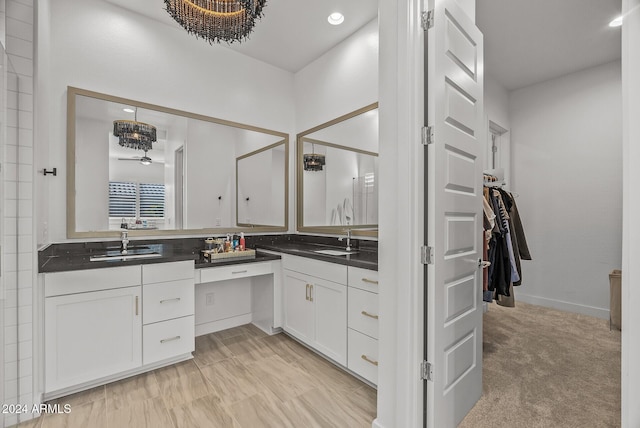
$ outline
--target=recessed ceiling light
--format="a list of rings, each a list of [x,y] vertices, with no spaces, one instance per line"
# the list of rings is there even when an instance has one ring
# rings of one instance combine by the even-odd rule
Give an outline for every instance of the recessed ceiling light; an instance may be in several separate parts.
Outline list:
[[[620,16],[611,21],[609,24],[610,27],[618,27],[622,25],[623,21],[623,18],[624,17]]]
[[[128,113],[134,113],[135,111],[134,109],[130,108],[125,108],[122,110]]]
[[[335,12],[331,14],[330,14],[328,18],[328,22],[333,25],[337,25],[341,24],[344,20],[344,16],[340,13],[339,12]]]

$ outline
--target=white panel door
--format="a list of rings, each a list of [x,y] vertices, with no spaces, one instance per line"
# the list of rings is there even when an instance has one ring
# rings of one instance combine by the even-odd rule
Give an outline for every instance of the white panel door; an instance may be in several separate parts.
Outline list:
[[[427,426],[431,428],[456,427],[481,396],[482,390],[482,272],[478,266],[482,253],[482,169],[486,134],[483,122],[483,41],[481,33],[453,0],[430,0],[431,8],[434,12],[434,24],[427,34],[427,103],[426,114],[428,124],[433,127],[434,142],[427,147],[427,188],[426,203],[427,245],[434,248],[434,262],[427,267],[427,352],[427,360],[433,364],[433,378],[425,384],[427,408]]]
[[[340,364],[346,366],[347,362],[347,287],[348,286],[318,279],[314,279],[311,283],[311,291],[310,296],[314,304],[315,318],[315,343],[314,347],[324,354]]]
[[[52,297],[45,298],[45,392],[50,392],[88,382],[142,366],[142,343],[141,286]]]
[[[312,281],[308,276],[284,269],[284,330],[305,343],[312,345],[315,337],[314,326],[314,304],[310,297],[310,285]]]

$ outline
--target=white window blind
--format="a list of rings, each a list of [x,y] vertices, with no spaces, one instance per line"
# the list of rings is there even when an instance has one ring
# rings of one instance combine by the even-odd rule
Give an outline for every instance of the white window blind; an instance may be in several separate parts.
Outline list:
[[[109,217],[124,218],[128,217],[151,218],[164,218],[165,194],[165,186],[161,184],[138,183],[128,182],[117,182],[113,181],[109,183]]]
[[[163,218],[164,214],[165,189],[163,184],[141,184],[139,186],[139,192],[140,200],[139,205],[140,213],[140,217]]]
[[[125,182],[109,182],[109,217],[136,217],[136,201],[137,187],[135,183]]]

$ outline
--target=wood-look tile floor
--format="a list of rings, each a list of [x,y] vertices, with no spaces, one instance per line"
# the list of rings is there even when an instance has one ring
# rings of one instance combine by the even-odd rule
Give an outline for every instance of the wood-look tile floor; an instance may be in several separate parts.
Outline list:
[[[253,325],[249,324],[196,338],[196,348],[193,359],[55,400],[50,404],[71,405],[71,412],[67,414],[45,414],[38,418],[18,424],[18,428],[104,428],[150,428],[217,427],[222,428],[299,427],[370,427],[376,415],[376,391],[372,388],[328,362],[284,334],[269,336]]]

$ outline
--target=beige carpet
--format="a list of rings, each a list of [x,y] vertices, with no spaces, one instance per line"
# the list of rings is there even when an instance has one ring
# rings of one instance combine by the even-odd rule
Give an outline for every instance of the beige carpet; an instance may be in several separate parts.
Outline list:
[[[489,427],[493,428],[574,427],[578,428],[619,427],[621,399],[620,388],[620,331],[609,331],[609,321],[516,302],[516,308],[505,308],[490,303],[488,312],[484,314],[483,389],[482,398],[459,426],[465,428]]]

